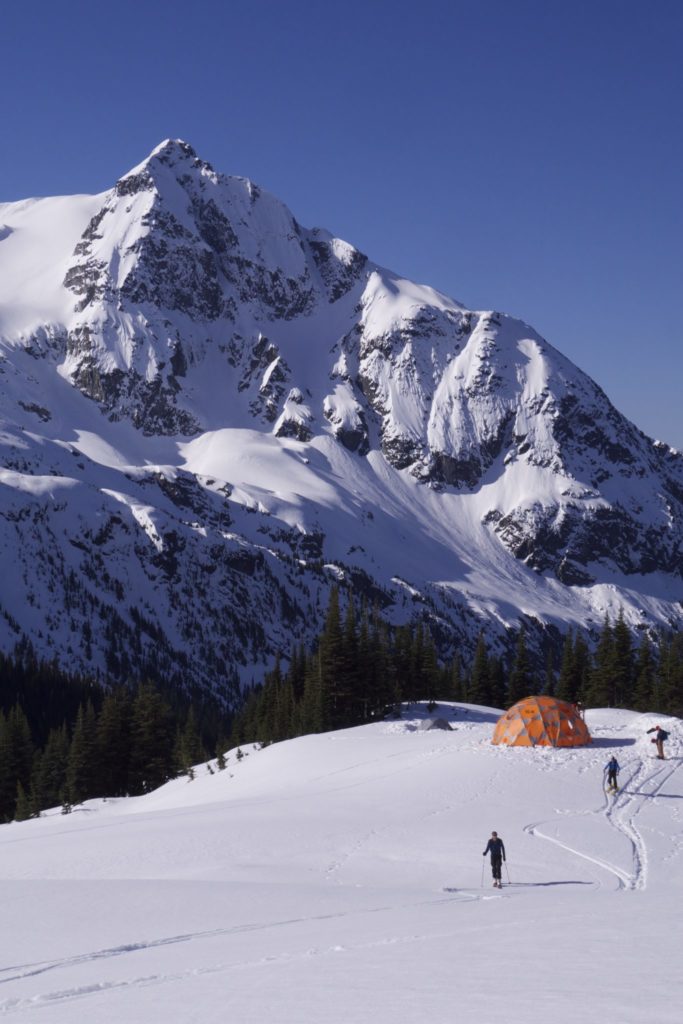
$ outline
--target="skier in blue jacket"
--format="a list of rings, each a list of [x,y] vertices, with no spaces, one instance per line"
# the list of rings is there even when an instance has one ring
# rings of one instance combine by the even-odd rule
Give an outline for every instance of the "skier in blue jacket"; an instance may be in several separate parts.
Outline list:
[[[617,776],[620,770],[620,767],[615,757],[613,755],[612,757],[605,767],[604,771],[605,771],[607,778],[607,791],[616,793],[618,789]]]
[[[493,881],[493,887],[502,888],[501,871],[502,861],[506,860],[505,848],[502,839],[499,838],[497,832],[493,831],[483,854],[483,856],[490,852]]]

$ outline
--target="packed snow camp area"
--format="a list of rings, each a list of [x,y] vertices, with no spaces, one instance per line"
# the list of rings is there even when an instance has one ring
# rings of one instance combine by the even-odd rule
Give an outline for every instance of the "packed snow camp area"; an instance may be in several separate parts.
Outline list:
[[[495,745],[491,742],[499,710],[442,703],[429,714],[425,705],[405,706],[402,718],[270,745],[230,751],[223,772],[198,766],[193,780],[182,777],[143,797],[88,801],[64,817],[57,808],[38,819],[0,826],[0,884],[2,892],[0,1011],[10,1019],[95,1024],[215,1024],[232,1021],[284,1024],[414,1024],[477,1021],[483,1024],[597,1021],[606,1024],[672,1023],[683,1020],[681,953],[683,902],[683,731],[679,720],[621,710],[587,710],[585,717],[593,742],[573,747]],[[493,888],[489,856],[481,856],[494,829],[502,837],[507,855],[500,888]],[[608,794],[602,769],[614,754],[620,766],[617,795]],[[657,725],[668,732],[661,761],[647,731]],[[436,715],[451,728],[426,728]]]

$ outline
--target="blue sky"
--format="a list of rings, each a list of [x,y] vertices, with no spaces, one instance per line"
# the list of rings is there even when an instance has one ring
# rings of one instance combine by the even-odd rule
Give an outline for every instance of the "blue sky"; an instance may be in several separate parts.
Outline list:
[[[494,308],[520,316],[599,382],[617,407],[648,433],[683,449],[683,333],[678,301],[683,280],[683,4],[677,0],[543,0],[424,0],[420,4],[403,0],[250,2],[119,0],[114,4],[6,0],[2,14],[0,199],[103,190],[167,136],[184,138],[220,171],[251,177],[284,200],[303,224],[323,226],[357,245],[378,262],[449,293],[473,308]]]

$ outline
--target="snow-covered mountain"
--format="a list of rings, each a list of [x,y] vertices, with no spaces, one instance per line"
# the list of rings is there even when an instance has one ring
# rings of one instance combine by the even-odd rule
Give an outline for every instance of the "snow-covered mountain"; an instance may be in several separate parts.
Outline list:
[[[494,709],[441,705],[453,731],[423,731],[425,706],[407,708],[403,719],[274,744],[238,760],[233,750],[222,773],[198,765],[192,783],[184,776],[143,797],[88,801],[64,817],[57,807],[40,819],[0,826],[0,894],[4,911],[0,940],[0,1012],[6,1020],[58,1024],[131,1024],[242,1021],[269,1024],[413,1024],[479,1021],[483,1024],[574,1024],[578,1014],[609,1024],[678,1024],[681,1014],[680,905],[683,883],[680,803],[683,739],[680,720],[666,719],[668,760],[656,760],[646,730],[662,718],[620,710],[589,710],[586,718],[595,743],[583,748],[508,748],[491,745]],[[503,837],[507,854],[502,890],[493,889],[489,859],[481,856],[493,828]],[[603,767],[613,754],[621,765],[621,792],[614,798],[603,791]]]
[[[167,141],[102,195],[36,199],[0,206],[1,562],[1,643],[9,648],[26,633],[41,652],[74,667],[93,665],[122,676],[152,666],[179,681],[220,688],[314,630],[332,582],[342,580],[397,621],[427,616],[445,654],[450,643],[472,641],[483,625],[502,636],[523,617],[529,624],[591,626],[621,608],[632,625],[682,623],[683,455],[647,437],[617,412],[599,387],[526,324],[496,312],[474,312],[432,289],[404,280],[325,231],[303,229],[282,203],[247,180],[218,174],[182,141]]]

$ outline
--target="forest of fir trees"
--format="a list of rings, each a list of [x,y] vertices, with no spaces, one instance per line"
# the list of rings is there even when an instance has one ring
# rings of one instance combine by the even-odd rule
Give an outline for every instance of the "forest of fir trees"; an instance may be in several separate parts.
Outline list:
[[[447,664],[440,661],[427,623],[391,627],[376,610],[348,599],[342,611],[339,589],[332,591],[323,627],[308,651],[302,644],[292,650],[285,669],[279,659],[260,685],[249,690],[235,718],[202,695],[166,691],[153,682],[105,686],[83,677],[66,675],[56,665],[39,662],[28,648],[0,658],[0,823],[36,816],[45,808],[60,806],[65,811],[92,797],[118,797],[148,792],[183,773],[192,779],[193,767],[215,756],[215,769],[225,768],[226,750],[250,743],[267,744],[301,735],[358,725],[397,713],[405,703],[451,701],[503,708],[530,694],[545,693],[590,707],[622,707],[683,717],[683,632],[660,636],[656,645],[645,635],[636,643],[621,614],[613,624],[607,618],[592,649],[582,632],[567,632],[559,658],[550,649],[542,672],[529,650],[523,627],[516,635],[512,657],[505,659],[490,651],[482,632],[469,665],[456,654]]]
[[[450,701],[505,708],[526,696],[543,693],[586,706],[619,707],[683,716],[683,633],[677,632],[661,637],[656,647],[646,635],[637,644],[621,613],[613,624],[606,617],[593,650],[582,632],[567,632],[559,658],[549,649],[542,672],[528,650],[525,629],[518,631],[512,656],[506,660],[489,650],[484,633],[480,634],[471,663],[466,665],[457,653],[447,664],[441,663],[427,623],[391,628],[379,614],[349,600],[343,612],[338,589],[333,589],[324,626],[315,644],[308,653],[302,646],[293,649],[285,671],[278,660],[274,668],[249,695],[233,726],[232,743],[269,743],[308,733],[353,726],[385,716],[404,703]]]
[[[224,710],[200,695],[193,697],[165,692],[152,682],[104,687],[82,676],[67,675],[55,665],[38,661],[29,648],[10,656],[0,655],[0,823],[37,816],[45,809],[60,805],[65,813],[89,798],[136,795],[148,792],[181,773],[191,775],[193,766],[205,761],[218,750],[217,768],[224,767],[231,719]]]

